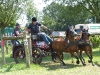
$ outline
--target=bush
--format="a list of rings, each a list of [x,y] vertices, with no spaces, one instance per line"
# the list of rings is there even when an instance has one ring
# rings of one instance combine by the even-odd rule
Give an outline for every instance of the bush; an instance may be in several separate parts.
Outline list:
[[[94,35],[96,36],[91,36],[90,39],[92,43],[94,48],[98,47],[100,44],[100,36]]]

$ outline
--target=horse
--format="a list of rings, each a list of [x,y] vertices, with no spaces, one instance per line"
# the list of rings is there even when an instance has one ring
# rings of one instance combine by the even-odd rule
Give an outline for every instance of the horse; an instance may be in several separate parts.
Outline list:
[[[71,54],[71,56],[76,58],[77,59],[76,63],[79,64],[79,57],[81,61],[84,66],[85,66],[84,62],[83,62],[81,57],[80,56],[77,42],[74,40],[74,36],[76,36],[77,35],[73,28],[68,28],[66,32],[66,38],[59,38],[53,41],[52,44],[52,49],[56,52],[57,56],[62,64],[64,65],[62,66],[66,66],[66,65],[63,60],[62,55],[63,57],[63,52],[66,52]],[[76,56],[74,53],[75,51],[77,54]],[[78,55],[78,56],[77,57],[77,55]]]
[[[88,62],[91,63],[92,63],[93,67],[94,65],[94,64],[92,60],[93,59],[92,52],[92,42],[90,40],[90,35],[87,31],[83,31],[85,32],[82,32],[82,36],[81,37],[79,41],[78,39],[78,48],[80,51],[80,55],[82,59],[84,62],[85,64],[85,59],[83,58],[82,54],[83,50],[89,58]]]

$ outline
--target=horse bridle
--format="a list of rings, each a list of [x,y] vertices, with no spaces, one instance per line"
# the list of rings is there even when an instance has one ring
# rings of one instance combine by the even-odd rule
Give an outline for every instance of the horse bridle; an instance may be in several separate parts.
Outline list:
[[[90,40],[84,39],[78,42],[79,45],[91,46],[92,48],[92,44]],[[82,41],[85,42],[80,44],[79,42],[80,42]]]
[[[84,34],[88,34],[89,37],[89,33],[83,33],[82,35],[82,39],[81,42],[83,40],[84,41],[86,46],[89,46],[87,45],[92,46],[91,41],[88,39],[84,39],[83,36]]]

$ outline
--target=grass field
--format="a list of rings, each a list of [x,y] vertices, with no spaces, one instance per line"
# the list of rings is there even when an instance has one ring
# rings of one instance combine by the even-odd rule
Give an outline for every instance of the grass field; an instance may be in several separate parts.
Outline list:
[[[51,57],[50,56],[46,57],[43,57],[42,63],[39,65],[31,63],[31,67],[29,68],[27,68],[25,63],[24,62],[22,63],[16,64],[13,59],[14,58],[10,58],[11,50],[9,54],[6,54],[6,63],[7,63],[6,65],[2,65],[1,62],[2,62],[1,59],[1,54],[0,55],[0,75],[100,75],[100,50],[99,48],[95,48],[94,50],[93,48],[93,59],[95,66],[92,66],[92,64],[87,62],[88,61],[88,57],[84,54],[84,56],[86,60],[86,64],[87,64],[86,66],[82,66],[81,62],[78,66],[76,63],[72,64],[71,61],[71,59],[70,54],[66,53],[65,55],[64,53],[64,62],[68,65],[65,67],[63,66],[59,63],[55,63],[51,61]],[[1,51],[0,49],[0,54],[1,52]],[[73,60],[76,61],[76,59]]]

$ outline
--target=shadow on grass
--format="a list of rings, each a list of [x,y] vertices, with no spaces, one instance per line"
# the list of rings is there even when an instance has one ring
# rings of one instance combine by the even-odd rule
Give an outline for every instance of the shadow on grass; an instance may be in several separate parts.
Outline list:
[[[14,65],[10,65],[5,71],[6,72],[10,72]]]
[[[65,52],[64,56],[64,60],[63,61],[65,62],[66,66],[64,66],[59,62],[56,63],[51,60],[51,57],[47,57],[43,58],[42,63],[41,62],[40,66],[43,67],[47,68],[47,70],[51,70],[62,69],[69,69],[77,67],[82,67],[83,66],[81,62],[80,63],[80,64],[73,63],[71,62],[72,60],[71,61],[72,57],[71,58],[70,54],[66,54]],[[58,58],[57,60],[59,61]],[[76,59],[75,60],[76,62]]]
[[[6,57],[5,56],[6,62],[5,66],[4,64],[3,66],[1,62],[0,65],[0,71],[1,73],[14,71],[23,70],[27,68],[25,62],[20,63],[16,64],[14,61],[14,58]],[[1,56],[0,58],[1,60]]]
[[[0,72],[2,73],[15,71],[23,70],[27,68],[28,67],[26,67],[21,64],[9,63],[11,64],[8,64],[0,66]],[[24,63],[24,65],[25,65],[25,64]]]
[[[67,60],[68,60],[68,61],[65,67],[59,63],[54,63],[51,61],[51,57],[44,59],[43,60],[41,64],[39,65],[46,68],[49,70],[54,70],[63,68],[64,69],[69,69],[77,67],[83,67],[82,63],[80,61],[80,64],[78,66],[76,63],[72,64],[69,63],[69,59],[71,62],[71,58],[70,54],[66,54],[65,52],[64,58],[65,64]],[[100,56],[100,52],[99,48],[97,49],[93,49],[93,59],[95,59],[95,57],[99,57]],[[83,52],[83,54],[84,60],[85,58],[87,63],[85,64],[88,64],[87,60],[89,59],[87,55]],[[99,63],[95,62],[96,65],[100,67]],[[91,64],[90,62],[89,64]]]
[[[62,69],[69,69],[77,67],[82,67],[82,65],[81,64],[77,65],[79,64],[66,64],[66,66],[64,66],[59,63],[55,63],[51,61],[52,62],[45,62],[41,63],[41,65],[39,66],[47,68],[47,70],[51,70]]]
[[[98,62],[94,62],[96,66],[97,65],[99,68],[100,66],[100,64]]]

